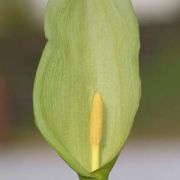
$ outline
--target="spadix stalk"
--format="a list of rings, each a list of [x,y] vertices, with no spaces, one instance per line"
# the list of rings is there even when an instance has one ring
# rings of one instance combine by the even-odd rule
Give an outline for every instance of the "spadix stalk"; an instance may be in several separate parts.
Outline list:
[[[99,168],[100,164],[100,155],[101,141],[103,133],[103,100],[100,93],[98,92],[96,92],[93,98],[92,107],[91,106],[90,123],[90,134],[91,152],[91,166],[92,166],[91,170],[93,171]]]

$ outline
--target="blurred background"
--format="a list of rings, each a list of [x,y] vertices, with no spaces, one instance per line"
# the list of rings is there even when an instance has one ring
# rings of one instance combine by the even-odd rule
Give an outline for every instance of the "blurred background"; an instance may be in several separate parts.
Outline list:
[[[133,129],[127,144],[110,176],[110,179],[141,180],[179,180],[180,178],[180,0],[132,0],[134,6],[140,22],[141,42],[140,65],[140,70],[142,81],[142,97],[140,106]],[[43,27],[43,19],[44,11],[47,0],[0,0],[0,180],[41,180],[64,179],[71,180],[78,179],[76,175],[56,154],[49,146],[41,136],[34,123],[32,104],[32,93],[33,83],[37,66],[44,46],[46,41],[44,36]]]

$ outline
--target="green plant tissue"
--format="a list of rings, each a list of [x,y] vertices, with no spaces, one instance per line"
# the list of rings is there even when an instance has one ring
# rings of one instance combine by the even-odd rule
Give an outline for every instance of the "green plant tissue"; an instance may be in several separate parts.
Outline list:
[[[134,118],[139,105],[140,95],[139,60],[139,49],[140,45],[138,24],[130,0],[49,0],[46,11],[45,20],[45,31],[47,42],[37,71],[34,88],[34,108],[36,123],[42,134],[57,152],[78,174],[81,180],[106,180],[127,138],[133,123]],[[103,132],[100,158],[100,168],[91,173],[91,150],[89,138],[89,119],[93,95],[96,91],[100,92],[102,96],[104,104],[104,119]]]

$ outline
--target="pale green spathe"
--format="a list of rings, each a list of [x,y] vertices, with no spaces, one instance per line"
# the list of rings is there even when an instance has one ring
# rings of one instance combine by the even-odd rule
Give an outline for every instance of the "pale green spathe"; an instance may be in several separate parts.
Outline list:
[[[94,176],[94,179],[103,180],[107,179],[108,174],[124,144],[131,128],[136,111],[138,107],[140,96],[139,63],[138,64],[139,48],[139,32],[136,18],[129,0],[49,0],[47,7],[45,22],[45,32],[48,40],[39,65],[36,77],[34,89],[34,107],[36,123],[42,134],[47,140],[56,150],[59,154],[81,177],[81,179],[89,179]],[[96,91],[100,92],[103,98],[105,108],[104,117],[103,137],[101,147],[101,168],[94,173],[91,173],[91,151],[89,137],[89,120],[92,100],[93,96]]]

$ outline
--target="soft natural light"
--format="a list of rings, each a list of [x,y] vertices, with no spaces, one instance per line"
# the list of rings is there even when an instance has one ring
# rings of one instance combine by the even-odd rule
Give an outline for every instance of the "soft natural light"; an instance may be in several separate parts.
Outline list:
[[[143,23],[160,22],[167,22],[173,19],[175,19],[178,14],[180,14],[180,0],[132,0],[135,10],[139,18],[139,20],[143,22]],[[42,18],[44,13],[43,13],[45,9],[45,6],[48,0],[32,0],[33,6],[38,13],[38,17]]]
[[[132,0],[132,2],[135,8],[137,14],[139,18],[142,22],[166,22],[175,19],[180,13],[180,0]]]

